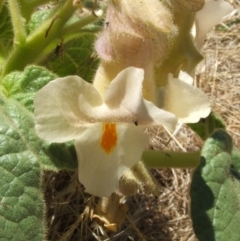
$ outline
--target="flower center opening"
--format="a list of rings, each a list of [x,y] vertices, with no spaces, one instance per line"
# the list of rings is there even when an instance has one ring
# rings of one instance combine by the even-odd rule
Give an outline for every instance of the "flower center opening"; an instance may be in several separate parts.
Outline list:
[[[116,124],[114,123],[104,123],[103,126],[103,132],[101,142],[101,146],[108,155],[112,150],[113,150],[116,145],[117,141],[117,137]]]

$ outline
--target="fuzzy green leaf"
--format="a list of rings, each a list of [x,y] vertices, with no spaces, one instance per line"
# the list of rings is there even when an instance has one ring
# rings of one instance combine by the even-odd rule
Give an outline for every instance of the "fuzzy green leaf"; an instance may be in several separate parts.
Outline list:
[[[223,130],[217,130],[206,142],[203,149],[200,164],[194,172],[190,190],[191,198],[191,214],[193,222],[193,227],[197,237],[201,241],[224,241],[228,240],[235,241],[239,241],[240,239],[239,225],[240,221],[240,175],[239,171],[240,163],[239,153],[235,149],[232,153],[233,146],[231,137]]]
[[[45,233],[45,227],[43,219],[44,211],[44,205],[43,196],[41,192],[41,172],[38,160],[38,155],[36,151],[37,144],[35,135],[32,128],[33,124],[33,119],[31,114],[24,108],[15,101],[10,101],[6,102],[1,96],[0,101],[0,117],[1,121],[0,126],[0,141],[1,145],[0,152],[0,201],[0,241],[17,241],[21,240],[42,241]]]
[[[0,65],[4,59],[8,56],[10,48],[12,47],[13,41],[13,33],[11,20],[8,9],[7,8],[5,3],[2,7],[2,11],[0,13]]]
[[[91,81],[92,78],[97,67],[98,61],[97,57],[93,53],[92,48],[95,37],[93,34],[86,34],[80,38],[75,39],[65,44],[64,45],[64,41],[60,41],[56,46],[55,51],[48,58],[43,64],[49,69],[56,73],[60,76],[74,75],[78,75],[87,81]]]
[[[9,74],[3,78],[1,87],[3,91],[4,94],[8,97],[10,97],[18,101],[28,109],[28,110],[33,111],[33,100],[36,93],[36,92],[50,81],[56,78],[56,75],[55,75],[49,71],[41,67],[37,66],[27,66],[23,72],[16,71]]]
[[[13,72],[6,76],[4,78],[0,87],[5,95],[9,100],[13,99],[17,101],[26,107],[29,111],[33,112],[34,107],[33,102],[36,92],[50,81],[56,78],[54,74],[47,70],[41,67],[35,66],[29,66],[22,72]],[[75,150],[72,143],[64,144],[49,143],[41,141],[35,134],[34,127],[34,121],[33,118],[31,124],[27,123],[20,128],[29,128],[33,132],[34,140],[33,140],[36,146],[35,152],[41,157],[39,160],[43,169],[49,170],[70,169],[75,169],[77,165]]]
[[[49,9],[45,8],[46,9],[42,9],[33,13],[27,27],[28,34],[34,31],[40,24],[46,20],[49,14],[52,10],[53,9]]]

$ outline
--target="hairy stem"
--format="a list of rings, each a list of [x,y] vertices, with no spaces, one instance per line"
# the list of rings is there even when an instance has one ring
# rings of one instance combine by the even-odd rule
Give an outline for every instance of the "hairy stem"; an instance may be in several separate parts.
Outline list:
[[[97,20],[99,18],[92,14],[84,17],[83,17],[78,21],[70,25],[64,27],[61,32],[62,36],[66,36],[80,31],[83,27]]]
[[[142,159],[143,161],[148,168],[192,168],[196,167],[199,163],[200,159],[200,152],[190,152],[186,153],[180,152],[170,152],[168,151],[164,152],[149,150],[143,152]]]
[[[24,22],[20,9],[20,7],[17,1],[15,0],[9,0],[8,2],[9,10],[11,17],[13,27],[14,37],[14,44],[17,45],[22,45],[26,42],[26,38],[27,36]]]

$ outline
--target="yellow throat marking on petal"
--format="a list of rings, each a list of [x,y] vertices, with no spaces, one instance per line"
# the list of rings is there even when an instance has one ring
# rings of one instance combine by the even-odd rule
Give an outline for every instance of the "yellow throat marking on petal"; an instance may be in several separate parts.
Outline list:
[[[116,145],[117,141],[117,135],[116,124],[114,123],[104,123],[103,126],[103,132],[101,142],[101,146],[106,153],[108,154],[113,150]]]

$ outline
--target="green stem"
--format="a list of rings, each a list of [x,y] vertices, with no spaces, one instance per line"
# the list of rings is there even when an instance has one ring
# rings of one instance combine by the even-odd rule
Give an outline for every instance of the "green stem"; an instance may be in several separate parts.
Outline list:
[[[94,27],[96,28],[91,28],[91,30],[85,29],[81,30],[76,32],[76,30],[73,34],[69,35],[71,34],[65,35],[61,35],[63,36],[62,38],[52,42],[53,43],[49,44],[47,48],[43,51],[39,57],[38,62],[36,63],[41,63],[48,55],[48,54],[52,53],[61,40],[64,40],[64,44],[65,44],[74,39],[78,39],[82,37],[86,34],[93,34],[100,31],[101,29],[101,27]]]
[[[23,19],[19,6],[18,2],[15,0],[9,0],[8,3],[10,13],[13,27],[14,37],[14,41],[15,45],[22,45],[25,43],[27,35],[26,32],[25,26],[23,20]]]
[[[59,41],[60,40],[64,40],[64,42],[65,44],[73,39],[76,39],[81,37],[85,34],[92,33],[92,34],[98,32],[102,30],[102,27],[98,26],[88,27],[83,29],[83,27],[84,27],[97,20],[99,18],[93,15],[89,15],[84,17],[78,21],[70,25],[64,26],[60,33],[61,38],[57,39],[50,44],[49,45],[41,54],[39,58],[39,62],[43,61],[46,56],[53,51]]]
[[[66,36],[80,31],[83,27],[95,21],[100,18],[95,16],[92,14],[87,16],[86,16],[81,19],[78,21],[70,25],[66,26],[62,29],[61,34],[62,36]]]
[[[56,11],[52,18],[47,20],[29,36],[24,44],[18,46],[13,50],[8,59],[5,65],[3,66],[2,77],[11,72],[15,70],[22,70],[25,66],[29,64],[36,63],[39,57],[44,50],[50,43],[56,39],[60,39],[61,37],[60,33],[62,28],[68,20],[71,17],[75,10],[74,6],[72,4],[72,0],[67,0],[62,6],[58,8],[58,11]]]
[[[142,159],[143,161],[148,168],[192,168],[196,167],[199,163],[200,159],[200,152],[190,152],[186,153],[180,152],[170,152],[168,151],[164,152],[149,150],[143,152]]]

